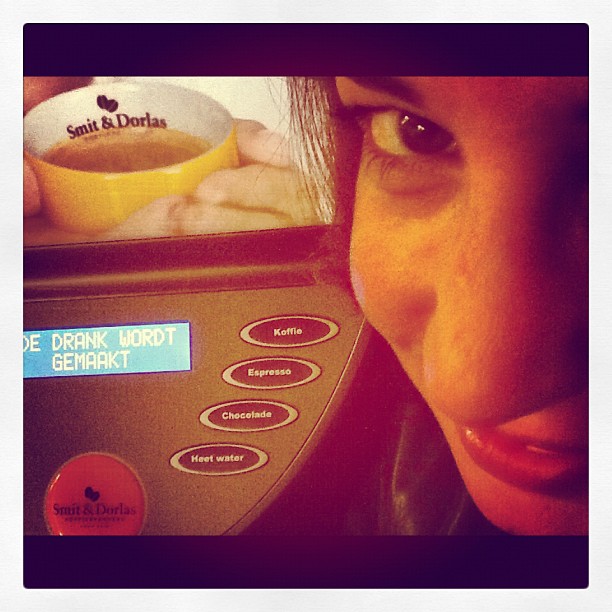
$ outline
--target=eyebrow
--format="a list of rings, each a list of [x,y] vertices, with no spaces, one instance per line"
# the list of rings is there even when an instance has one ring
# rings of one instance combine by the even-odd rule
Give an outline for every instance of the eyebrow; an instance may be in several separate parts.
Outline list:
[[[422,106],[424,102],[423,98],[413,87],[406,83],[395,78],[397,77],[375,76],[373,77],[344,77],[356,84],[367,89],[384,92],[412,104]]]

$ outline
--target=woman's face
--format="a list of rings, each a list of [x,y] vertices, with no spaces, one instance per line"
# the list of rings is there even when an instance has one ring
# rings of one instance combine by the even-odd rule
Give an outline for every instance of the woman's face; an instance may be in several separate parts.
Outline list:
[[[351,248],[351,269],[355,292],[369,320],[389,342],[403,366],[439,421],[469,492],[484,514],[496,525],[513,534],[582,534],[587,532],[588,318],[588,95],[586,78],[427,77],[419,78],[337,78],[337,89],[345,110],[365,131],[357,185]]]

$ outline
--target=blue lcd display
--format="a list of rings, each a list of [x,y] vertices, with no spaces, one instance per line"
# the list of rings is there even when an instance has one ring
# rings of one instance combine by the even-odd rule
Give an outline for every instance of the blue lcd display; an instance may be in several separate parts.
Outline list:
[[[74,376],[187,371],[191,369],[190,326],[188,322],[172,322],[148,324],[101,327],[23,331],[23,368],[24,378],[37,378]]]

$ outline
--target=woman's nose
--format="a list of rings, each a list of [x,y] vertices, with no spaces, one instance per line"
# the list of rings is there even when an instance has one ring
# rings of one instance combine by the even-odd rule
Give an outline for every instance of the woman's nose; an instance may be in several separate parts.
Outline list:
[[[456,411],[472,422],[517,418],[582,390],[587,385],[588,349],[588,211],[584,165],[575,156],[535,148],[518,155],[508,155],[497,163],[476,172],[457,209],[463,223],[454,243],[449,249],[447,263],[436,281],[436,307],[428,322],[423,344],[423,371],[429,391],[452,412]]]

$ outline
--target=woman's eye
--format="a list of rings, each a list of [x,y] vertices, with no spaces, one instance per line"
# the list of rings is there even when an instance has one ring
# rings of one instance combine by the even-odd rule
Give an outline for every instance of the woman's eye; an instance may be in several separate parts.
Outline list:
[[[415,153],[425,155],[432,155],[450,153],[455,150],[456,144],[453,135],[436,124],[420,116],[397,110],[389,109],[371,112],[363,116],[359,121],[362,128],[366,127],[374,144],[387,154],[400,156]],[[364,122],[370,125],[364,126]]]
[[[332,110],[339,126],[346,126],[348,135],[357,128],[362,135],[359,173],[363,181],[369,181],[380,190],[400,196],[422,197],[426,194],[446,193],[456,185],[457,171],[462,161],[461,150],[450,132],[428,119],[408,111],[386,106],[346,105]],[[338,141],[342,145],[342,135]]]

